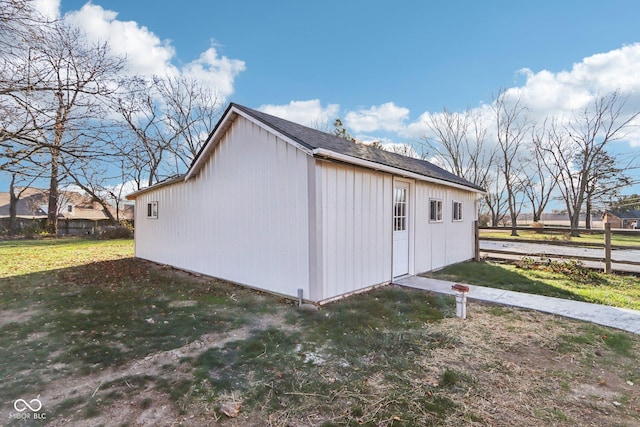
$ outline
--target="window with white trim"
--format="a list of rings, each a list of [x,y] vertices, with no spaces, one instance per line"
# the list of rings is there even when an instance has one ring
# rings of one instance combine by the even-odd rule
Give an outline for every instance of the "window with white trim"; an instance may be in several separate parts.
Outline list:
[[[458,201],[453,201],[453,207],[452,220],[455,221],[462,221],[463,219],[463,206],[462,202]]]
[[[153,219],[157,219],[158,217],[158,202],[156,201],[152,201],[154,202],[149,202],[147,205],[147,218]]]
[[[430,222],[443,222],[443,204],[442,200],[430,199],[430,212],[429,214]]]

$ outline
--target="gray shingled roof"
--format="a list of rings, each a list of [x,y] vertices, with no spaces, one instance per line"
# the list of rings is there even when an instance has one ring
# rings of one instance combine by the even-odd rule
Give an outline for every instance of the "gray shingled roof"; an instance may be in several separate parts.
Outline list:
[[[640,210],[611,210],[613,211],[609,211],[619,218],[624,219],[640,219]]]
[[[336,153],[418,174],[427,177],[457,184],[477,190],[484,191],[481,187],[441,168],[427,161],[408,157],[362,144],[356,144],[334,135],[311,128],[246,107],[238,104],[232,103],[229,108],[234,107],[295,141],[299,144],[311,150],[319,148],[329,150]]]

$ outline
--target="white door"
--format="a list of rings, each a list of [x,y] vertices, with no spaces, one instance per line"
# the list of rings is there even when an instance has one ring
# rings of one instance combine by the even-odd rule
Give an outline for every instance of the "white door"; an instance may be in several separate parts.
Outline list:
[[[393,205],[393,277],[396,277],[408,274],[409,268],[409,184],[405,182],[398,181],[394,182]]]

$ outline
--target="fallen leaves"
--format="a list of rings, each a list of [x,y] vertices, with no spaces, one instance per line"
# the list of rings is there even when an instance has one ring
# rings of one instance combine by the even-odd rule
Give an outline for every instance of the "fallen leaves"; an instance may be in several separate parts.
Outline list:
[[[235,418],[239,415],[242,402],[234,401],[225,401],[220,404],[220,411],[225,415],[230,418]]]

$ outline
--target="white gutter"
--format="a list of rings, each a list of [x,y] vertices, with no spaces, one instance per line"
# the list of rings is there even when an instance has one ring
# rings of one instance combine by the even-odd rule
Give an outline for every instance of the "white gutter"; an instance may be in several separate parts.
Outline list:
[[[338,153],[322,148],[313,149],[314,156],[317,156],[340,161],[364,167],[370,169],[381,171],[408,178],[434,183],[481,194],[485,194],[485,192],[475,188],[469,187],[456,183],[419,174],[394,167]]]

